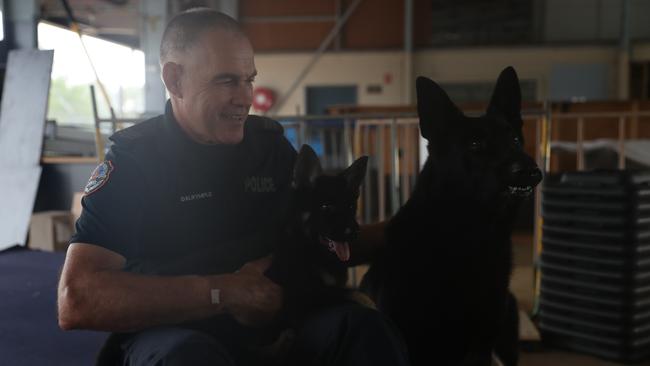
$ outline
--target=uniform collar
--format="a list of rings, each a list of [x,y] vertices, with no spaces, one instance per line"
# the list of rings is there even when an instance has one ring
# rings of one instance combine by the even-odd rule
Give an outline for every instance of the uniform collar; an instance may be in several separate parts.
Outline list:
[[[180,126],[173,113],[171,101],[168,100],[165,107],[165,111],[163,121],[163,125],[165,136],[171,146],[170,147],[177,153],[183,153],[216,154],[227,154],[236,152],[242,144],[232,145],[222,144],[208,145],[199,143],[191,139],[187,134]]]

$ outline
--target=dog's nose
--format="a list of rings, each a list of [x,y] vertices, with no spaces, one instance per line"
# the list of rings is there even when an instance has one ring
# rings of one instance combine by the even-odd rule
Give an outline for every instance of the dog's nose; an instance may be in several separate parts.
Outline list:
[[[514,179],[518,181],[522,181],[529,182],[529,185],[535,185],[539,183],[542,179],[542,174],[540,170],[536,165],[524,164],[516,162],[511,165],[511,174]]]
[[[353,239],[356,238],[359,233],[359,225],[355,222],[351,222],[343,231],[343,235],[349,239]]]

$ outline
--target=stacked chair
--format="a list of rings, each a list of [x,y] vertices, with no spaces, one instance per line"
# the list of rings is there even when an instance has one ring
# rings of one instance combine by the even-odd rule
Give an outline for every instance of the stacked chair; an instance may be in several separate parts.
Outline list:
[[[601,171],[566,173],[545,182],[542,195],[543,247],[541,258],[541,286],[539,302],[538,323],[544,341],[563,347],[622,362],[635,362],[646,358],[650,353],[650,171],[637,171],[606,170]]]

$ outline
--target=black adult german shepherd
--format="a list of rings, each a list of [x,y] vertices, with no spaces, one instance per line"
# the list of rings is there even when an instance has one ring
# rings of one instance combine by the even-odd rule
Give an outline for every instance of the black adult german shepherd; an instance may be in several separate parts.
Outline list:
[[[486,113],[480,117],[467,117],[458,109],[439,85],[425,77],[418,77],[416,84],[420,132],[428,142],[428,157],[410,199],[386,225],[387,251],[373,263],[362,284],[381,311],[388,315],[401,330],[408,346],[413,365],[491,365],[493,352],[497,353],[505,365],[517,364],[517,305],[508,288],[512,265],[511,233],[519,202],[531,194],[541,179],[541,173],[533,159],[524,153],[523,146],[520,85],[514,69],[510,66],[501,72]]]

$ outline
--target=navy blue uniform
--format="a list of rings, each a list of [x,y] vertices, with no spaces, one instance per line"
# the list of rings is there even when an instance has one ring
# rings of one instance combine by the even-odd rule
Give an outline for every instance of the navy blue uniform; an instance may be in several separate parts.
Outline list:
[[[195,143],[186,136],[174,119],[168,103],[166,114],[146,121],[116,133],[111,138],[114,144],[99,169],[104,169],[89,184],[82,202],[83,212],[76,224],[76,232],[70,241],[99,245],[122,255],[127,259],[126,270],[135,273],[169,275],[192,274],[216,274],[233,272],[247,262],[270,254],[274,240],[282,226],[289,200],[290,181],[296,152],[284,137],[281,125],[272,120],[256,116],[249,116],[245,124],[245,138],[238,145],[203,145]]]
[[[126,257],[126,271],[153,275],[214,274],[231,273],[250,261],[270,254],[283,228],[289,204],[290,185],[296,152],[283,135],[281,125],[269,119],[250,115],[246,121],[243,141],[236,145],[201,145],[189,139],[175,121],[168,101],[165,114],[118,132],[111,137],[114,143],[104,162],[93,172],[82,201],[83,210],[71,242],[96,244]],[[226,313],[211,318],[178,325],[160,326],[134,333],[112,335],[100,355],[98,365],[260,365],[248,347],[268,341],[264,329],[244,328]],[[306,320],[303,328],[297,330],[297,339],[286,364],[310,365],[406,365],[405,351],[395,331],[378,312],[354,304],[328,309]]]

